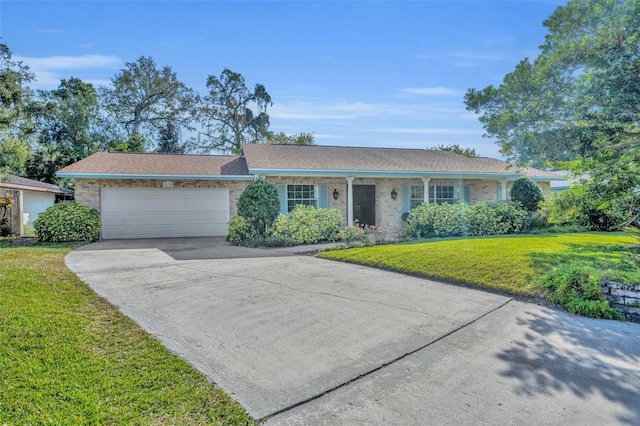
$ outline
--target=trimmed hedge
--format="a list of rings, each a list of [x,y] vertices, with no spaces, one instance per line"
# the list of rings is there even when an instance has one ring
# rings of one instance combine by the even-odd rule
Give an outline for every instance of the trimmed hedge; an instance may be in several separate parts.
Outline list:
[[[335,240],[339,231],[342,227],[343,222],[341,214],[338,209],[329,209],[317,208],[313,206],[302,205],[298,205],[287,215],[280,215],[273,224],[272,235],[282,238],[290,240],[298,244],[312,244],[320,241]]]
[[[44,212],[40,213],[34,223],[37,239],[43,242],[98,241],[100,234],[100,224],[98,212],[94,209],[86,207],[76,202],[70,203],[57,203],[47,208]]]
[[[503,234],[515,234],[525,232],[529,225],[529,214],[521,208],[519,204],[514,202],[504,202],[482,203],[471,205],[462,202],[454,204],[442,204],[424,203],[411,210],[407,220],[407,229],[402,233],[405,235],[425,238],[459,236],[473,236]]]

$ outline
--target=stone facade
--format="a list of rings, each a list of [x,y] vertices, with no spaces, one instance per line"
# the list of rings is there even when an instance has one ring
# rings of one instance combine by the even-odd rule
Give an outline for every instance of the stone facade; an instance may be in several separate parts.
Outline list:
[[[612,308],[620,312],[624,315],[626,320],[631,322],[640,323],[640,285],[632,286],[614,282],[608,281],[603,283],[602,284],[602,291],[609,302]]]

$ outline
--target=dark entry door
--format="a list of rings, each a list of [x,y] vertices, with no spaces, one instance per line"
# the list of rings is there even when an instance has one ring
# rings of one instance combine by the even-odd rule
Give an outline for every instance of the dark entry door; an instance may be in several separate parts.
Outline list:
[[[353,185],[353,215],[354,221],[357,221],[359,226],[368,225],[375,225],[375,185]]]

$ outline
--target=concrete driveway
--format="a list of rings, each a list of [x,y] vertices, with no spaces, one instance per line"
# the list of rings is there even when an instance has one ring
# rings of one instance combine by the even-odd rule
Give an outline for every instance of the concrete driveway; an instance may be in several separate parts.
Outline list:
[[[233,247],[220,238],[105,241],[78,248],[67,256],[67,265],[84,281],[239,401],[255,419],[267,418],[267,424],[640,424],[640,325],[580,318],[540,306],[516,301],[503,296],[393,273],[294,254],[298,249],[252,249]]]

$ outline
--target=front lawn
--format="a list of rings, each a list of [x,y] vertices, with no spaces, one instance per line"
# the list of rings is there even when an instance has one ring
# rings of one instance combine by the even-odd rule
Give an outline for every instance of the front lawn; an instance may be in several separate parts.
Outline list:
[[[502,291],[517,295],[532,296],[541,295],[532,283],[558,266],[565,264],[592,266],[602,270],[609,270],[611,278],[634,280],[640,279],[638,256],[625,248],[636,241],[631,236],[620,233],[581,233],[577,234],[560,234],[478,237],[432,240],[424,242],[384,245],[355,249],[321,252],[319,257],[362,264],[410,274],[456,282],[488,289]]]
[[[0,240],[0,424],[101,424],[111,425],[134,424],[142,425],[155,424],[253,424],[252,420],[240,406],[179,357],[172,354],[155,339],[105,301],[96,295],[65,266],[64,258],[73,245],[39,245],[20,247]]]

